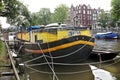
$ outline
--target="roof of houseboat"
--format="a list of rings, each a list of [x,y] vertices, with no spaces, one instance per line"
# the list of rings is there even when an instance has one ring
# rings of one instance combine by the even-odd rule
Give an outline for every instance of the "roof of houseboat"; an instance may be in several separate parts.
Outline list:
[[[29,26],[27,30],[30,31],[34,29],[40,29],[40,26],[30,26],[30,28]]]
[[[62,27],[66,27],[67,25],[66,24],[56,23],[52,23],[45,26],[48,27],[57,27],[61,26]]]

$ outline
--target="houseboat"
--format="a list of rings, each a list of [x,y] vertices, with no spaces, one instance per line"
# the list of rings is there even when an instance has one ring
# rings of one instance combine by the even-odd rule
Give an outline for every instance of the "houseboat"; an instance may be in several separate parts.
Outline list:
[[[94,46],[94,38],[91,36],[90,31],[87,27],[70,27],[65,24],[55,23],[54,24],[50,24],[44,27],[34,26],[32,26],[28,28],[28,32],[23,32],[25,31],[19,32],[17,33],[16,38],[21,41],[21,47],[19,54],[21,57],[23,61],[31,60],[32,61],[39,63],[48,63],[46,62],[53,63],[77,63],[86,60],[89,56]]]

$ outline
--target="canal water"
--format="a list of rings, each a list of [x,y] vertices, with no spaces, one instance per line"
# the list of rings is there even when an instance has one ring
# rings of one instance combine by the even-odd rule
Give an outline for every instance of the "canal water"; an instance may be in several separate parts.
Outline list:
[[[63,65],[65,66],[61,65],[62,66],[55,65],[57,66],[53,65],[49,65],[52,67],[53,71],[51,71],[50,67],[48,65],[40,66],[36,66],[35,68],[33,67],[29,67],[25,70],[27,70],[27,74],[26,75],[30,74],[29,75],[29,76],[31,79],[32,80],[104,80],[102,79],[95,79],[93,74],[90,68],[90,67],[89,63],[90,64],[98,68],[102,68],[101,69],[106,71],[110,73],[113,78],[113,79],[110,80],[120,80],[120,63],[119,54],[118,55],[115,59],[116,60],[109,60],[105,62],[102,62],[102,63],[98,61],[98,63],[96,63],[96,60],[89,59],[87,60],[83,63],[82,63],[75,65],[68,65],[70,66]],[[102,40],[96,39],[95,42],[95,47],[93,48],[97,49],[106,50],[110,49],[115,50],[120,50],[120,40],[118,39],[112,39]],[[99,71],[96,73],[100,73],[104,75],[104,72],[99,72]],[[105,76],[102,77],[108,77],[110,76],[106,76],[106,73]]]

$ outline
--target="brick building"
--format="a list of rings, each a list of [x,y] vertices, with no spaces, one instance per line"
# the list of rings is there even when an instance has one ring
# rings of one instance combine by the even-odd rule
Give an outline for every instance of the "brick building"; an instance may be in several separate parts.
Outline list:
[[[103,9],[97,8],[99,9],[94,9],[96,8],[92,9],[90,5],[88,5],[82,4],[84,5],[79,5],[75,7],[72,5],[71,4],[71,8],[69,10],[69,14],[68,18],[65,23],[70,25],[73,26],[80,26],[85,27],[83,26],[92,27],[97,26],[98,22],[97,24],[99,14],[100,14]]]

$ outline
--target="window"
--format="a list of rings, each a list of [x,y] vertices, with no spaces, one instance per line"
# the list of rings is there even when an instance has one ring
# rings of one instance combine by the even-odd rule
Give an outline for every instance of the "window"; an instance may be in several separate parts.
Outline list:
[[[91,14],[91,10],[89,13]]]
[[[83,14],[85,14],[85,10],[83,10]]]
[[[88,9],[87,14],[90,14]]]

